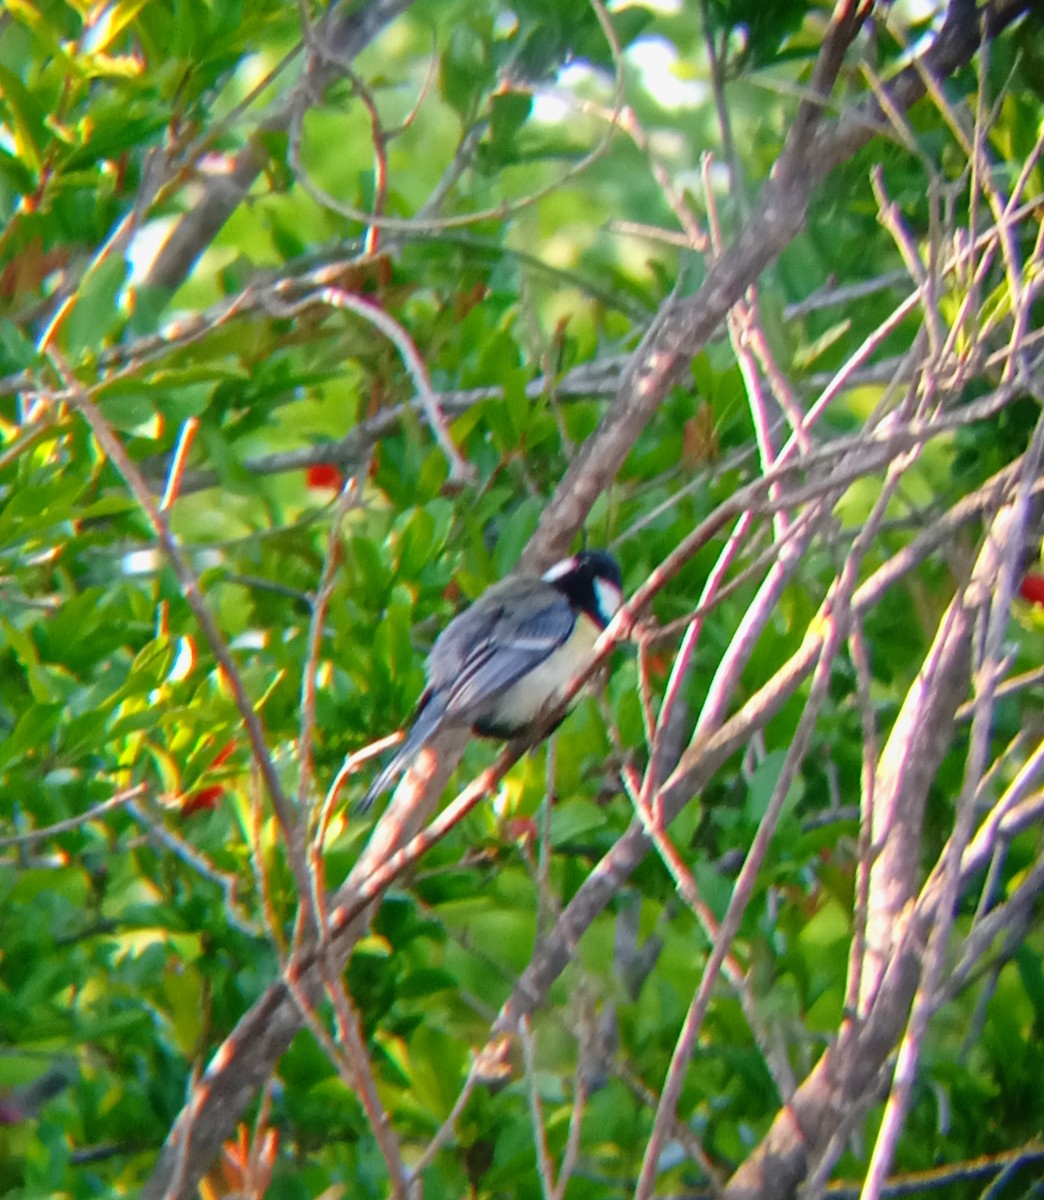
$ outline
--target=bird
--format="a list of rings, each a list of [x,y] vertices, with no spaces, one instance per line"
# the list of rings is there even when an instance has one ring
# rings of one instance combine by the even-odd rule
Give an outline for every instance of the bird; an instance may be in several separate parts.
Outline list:
[[[470,726],[478,736],[507,740],[534,734],[548,704],[578,674],[592,662],[594,644],[622,604],[622,574],[616,558],[602,550],[587,550],[558,562],[540,577],[520,575],[495,583],[450,622],[435,641],[426,664],[426,686],[402,746],[375,779],[356,810],[364,814],[444,726]]]

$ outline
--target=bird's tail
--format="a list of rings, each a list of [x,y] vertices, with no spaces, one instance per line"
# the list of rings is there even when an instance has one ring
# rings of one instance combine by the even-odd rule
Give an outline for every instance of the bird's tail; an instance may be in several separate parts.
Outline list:
[[[445,702],[436,695],[432,695],[423,700],[403,743],[393,757],[379,773],[363,798],[356,806],[356,812],[362,814],[369,810],[377,798],[387,790],[394,780],[406,770],[424,745],[435,735],[445,716]]]

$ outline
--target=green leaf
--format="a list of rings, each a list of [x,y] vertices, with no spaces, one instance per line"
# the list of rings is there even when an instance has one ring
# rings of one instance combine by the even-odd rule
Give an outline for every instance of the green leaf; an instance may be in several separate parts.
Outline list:
[[[397,570],[404,577],[410,578],[420,575],[435,551],[435,521],[425,508],[419,508],[411,511],[408,515],[399,536],[397,551]]]
[[[750,778],[746,811],[747,819],[753,823],[759,822],[767,810],[784,764],[786,753],[782,750],[770,752],[758,765]],[[802,793],[800,779],[796,778],[791,785],[781,811],[781,818],[792,812]]]
[[[436,969],[412,971],[398,988],[398,994],[401,1000],[412,999],[424,999],[432,996],[437,992],[455,989],[459,984],[457,977],[450,972]]]
[[[10,116],[14,128],[16,140],[15,148],[20,157],[26,158],[36,173],[43,167],[44,147],[49,140],[46,130],[47,111],[16,75],[0,64],[0,101]]]
[[[454,24],[445,49],[440,58],[440,87],[443,98],[458,114],[464,122],[472,119],[480,94],[493,81],[488,45],[478,32],[466,22]]]
[[[583,800],[573,800],[555,807],[551,822],[551,837],[552,845],[558,848],[578,840],[582,840],[590,831],[604,829],[606,822],[605,814],[599,806]]]
[[[412,1095],[428,1115],[433,1127],[448,1115],[459,1088],[459,1084],[466,1066],[467,1050],[457,1039],[430,1025],[422,1025],[415,1032],[412,1039],[410,1080]]]
[[[110,254],[85,276],[77,290],[71,313],[64,322],[61,332],[62,343],[67,354],[75,361],[87,350],[96,356],[104,346],[108,338],[124,319],[118,307],[118,298],[127,276],[127,264],[120,255]]]
[[[1044,958],[1029,946],[1023,946],[1016,955],[1016,963],[1021,981],[1033,1006],[1037,1027],[1044,1027]]]
[[[532,110],[532,98],[531,94],[507,91],[497,93],[491,100],[490,131],[492,149],[497,163],[506,163],[515,161],[517,154],[517,138]]]
[[[104,415],[117,430],[130,432],[148,424],[155,416],[154,393],[143,390],[135,391],[130,390],[107,395],[101,407]]]
[[[46,669],[41,663],[36,647],[30,635],[24,630],[17,627],[5,618],[0,617],[0,650],[5,645],[12,649],[19,664],[24,672],[33,698],[41,704],[45,705],[56,700],[54,687]]]
[[[0,353],[5,370],[13,372],[31,367],[39,360],[35,346],[18,328],[14,322],[0,322]],[[4,155],[0,150],[0,164]]]
[[[35,703],[22,713],[13,731],[0,742],[0,767],[7,767],[25,757],[37,758],[47,749],[57,729],[64,706],[56,703]]]
[[[135,655],[126,681],[124,694],[132,695],[150,691],[164,681],[169,673],[174,657],[175,649],[168,637],[161,637],[150,642]]]

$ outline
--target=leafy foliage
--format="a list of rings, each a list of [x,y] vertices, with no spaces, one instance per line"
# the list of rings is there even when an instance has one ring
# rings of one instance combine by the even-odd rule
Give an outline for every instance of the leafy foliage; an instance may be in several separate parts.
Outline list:
[[[731,237],[784,147],[830,15],[816,3],[649,6],[466,3],[355,6],[375,23],[373,44],[322,60],[339,15],[264,0],[120,2],[107,6],[10,5],[0,28],[0,1192],[14,1196],[119,1194],[143,1187],[195,1077],[285,967],[302,901],[273,778],[310,832],[341,761],[405,721],[423,685],[423,652],[456,610],[514,567],[610,409],[625,360],[674,302],[699,288],[714,256],[675,233],[680,212]],[[691,671],[679,668],[679,642],[729,534],[724,522],[655,593],[639,645],[618,647],[603,695],[581,699],[551,745],[532,750],[385,895],[339,986],[329,984],[222,1160],[200,1188],[289,1197],[398,1191],[337,1003],[349,997],[376,1091],[407,1163],[451,1125],[423,1169],[425,1196],[546,1195],[558,1169],[571,1197],[632,1193],[654,1131],[670,1129],[654,1177],[665,1194],[715,1186],[743,1164],[851,1014],[850,951],[864,934],[867,782],[1001,502],[983,503],[882,589],[835,652],[822,698],[806,677],[731,751],[669,826],[699,905],[662,846],[647,855],[592,920],[508,1049],[494,1045],[493,1022],[562,913],[635,827],[634,785],[655,755],[649,723],[678,671],[685,746],[784,546],[819,498],[788,496],[754,503],[726,587],[703,615]],[[823,627],[847,563],[863,584],[898,560],[1039,441],[1039,86],[1019,28],[838,169],[817,191],[805,226],[760,278],[757,330],[802,412],[870,337],[875,349],[826,407],[808,449],[864,463],[836,488],[742,662],[726,707],[739,713]],[[992,910],[1012,900],[1011,920],[936,1006],[894,1164],[901,1173],[1017,1149],[1039,1135],[1044,940],[1039,926],[1040,823],[1025,820],[962,891],[951,946],[958,960]],[[700,527],[770,469],[759,420],[769,413],[777,452],[788,436],[775,376],[736,355],[749,342],[731,327],[697,348],[586,514],[584,537],[617,550],[632,594]],[[972,800],[983,814],[1022,777],[1039,801],[1041,609],[1016,600],[1005,636],[1005,678],[1022,681],[997,700],[981,775],[971,776],[971,712],[961,712],[931,782],[917,856],[927,877]],[[371,827],[350,813],[369,776],[352,776],[324,831],[323,878],[335,888],[359,860]],[[683,1024],[704,978],[716,979],[669,1126],[656,1114]],[[745,853],[777,818],[723,969],[707,974]],[[870,1094],[856,1135],[839,1145],[838,1175],[865,1177],[883,1112]],[[923,428],[897,478],[877,452],[886,408]],[[882,73],[922,33],[897,15],[876,32]],[[495,750],[473,741],[453,778],[462,787],[495,759]],[[952,266],[963,245],[991,236],[1010,197],[1008,239]],[[225,220],[200,215],[236,179],[249,179]],[[413,351],[448,422],[447,439],[434,433]],[[245,727],[237,682],[258,717],[268,763]],[[882,326],[924,279],[932,286],[891,328]],[[792,779],[786,772],[811,712],[810,740]],[[713,91],[726,83],[724,140]],[[449,442],[473,474],[458,479]]]

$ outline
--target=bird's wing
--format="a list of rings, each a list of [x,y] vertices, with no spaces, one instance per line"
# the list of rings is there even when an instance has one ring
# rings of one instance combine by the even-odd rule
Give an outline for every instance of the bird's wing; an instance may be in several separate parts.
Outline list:
[[[357,809],[363,812],[407,767],[423,745],[433,736],[444,721],[468,723],[483,715],[483,708],[541,663],[571,635],[576,617],[567,599],[556,589],[541,579],[515,580],[493,586],[449,624],[433,646],[427,665],[428,685],[406,739],[394,756],[376,778]],[[523,621],[517,619],[520,602],[530,611]]]
[[[469,720],[476,711],[534,669],[568,638],[576,620],[574,611],[561,592],[539,579],[525,581],[528,591],[524,598],[531,610],[521,622],[517,618],[522,580],[513,581],[510,604],[505,605],[500,598],[501,585],[494,587],[449,625],[436,643],[429,660],[429,682],[433,689],[447,693],[446,715],[451,719]]]

